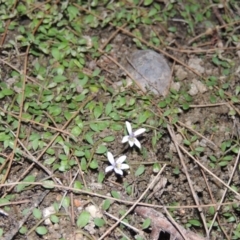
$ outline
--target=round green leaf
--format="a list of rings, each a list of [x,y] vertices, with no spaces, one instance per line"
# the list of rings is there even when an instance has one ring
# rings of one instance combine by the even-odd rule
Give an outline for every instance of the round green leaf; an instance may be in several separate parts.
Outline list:
[[[64,197],[62,201],[62,205],[64,208],[68,208],[70,205],[70,198],[68,197]]]
[[[35,208],[33,210],[33,214],[36,219],[41,219],[42,215],[41,211],[39,209]]]
[[[82,211],[82,212],[78,218],[77,222],[77,226],[81,228],[85,227],[88,223],[90,219],[90,215],[91,216],[89,212],[85,211]]]
[[[104,226],[105,222],[102,218],[95,218],[94,220],[94,224],[98,227],[100,227]]]
[[[43,226],[40,226],[36,228],[36,232],[40,235],[44,235],[48,232],[47,228]]]
[[[75,181],[74,182],[73,188],[74,187],[76,189],[82,189],[82,187],[83,187],[81,182],[77,180]]]
[[[72,134],[76,137],[80,135],[82,131],[82,129],[77,126],[75,126],[71,131]]]
[[[43,185],[42,186],[47,189],[53,189],[54,187],[54,181],[50,180],[45,180],[44,182],[43,180]]]
[[[91,161],[90,166],[91,169],[97,169],[98,168],[98,164],[97,160],[93,159],[95,160]]]
[[[20,228],[19,232],[22,234],[28,233],[27,232],[28,230],[26,226],[24,226]],[[0,236],[1,236],[1,235],[0,234]]]
[[[103,145],[102,145],[98,146],[98,147],[96,151],[97,154],[103,154],[107,152],[107,147]]]
[[[149,218],[148,218],[145,220],[144,221],[142,225],[142,229],[146,229],[149,228],[149,227],[151,223],[151,219]]]
[[[54,223],[58,223],[59,222],[59,218],[55,215],[51,215],[50,218],[51,222]]]

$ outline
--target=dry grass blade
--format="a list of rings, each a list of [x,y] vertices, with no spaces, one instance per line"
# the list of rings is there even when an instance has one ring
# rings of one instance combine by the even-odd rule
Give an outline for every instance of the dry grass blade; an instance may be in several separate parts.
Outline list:
[[[183,158],[182,154],[180,150],[174,133],[171,127],[168,124],[168,130],[171,136],[172,140],[174,143],[178,153],[178,155],[181,161],[182,167],[183,165],[184,173],[185,173],[188,180],[188,183],[191,190],[191,192],[196,204],[197,205],[199,206],[198,210],[202,220],[207,236],[208,238],[209,236],[209,232],[207,226],[206,219],[204,215],[201,207],[196,193],[192,185],[192,181],[188,173],[188,171],[184,161]]]

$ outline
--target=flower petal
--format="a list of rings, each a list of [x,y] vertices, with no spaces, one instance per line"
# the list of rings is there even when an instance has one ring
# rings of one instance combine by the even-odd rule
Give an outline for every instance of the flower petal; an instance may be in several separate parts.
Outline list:
[[[117,174],[122,175],[123,175],[123,171],[120,169],[114,168],[114,170]]]
[[[116,160],[117,165],[118,164],[122,164],[126,159],[126,156],[124,155],[120,157]]]
[[[140,143],[136,138],[134,143],[140,150],[141,146],[141,144]]]
[[[105,168],[105,171],[106,173],[111,171],[115,168],[113,166],[109,166]]]
[[[129,165],[127,164],[122,164],[121,167],[121,169],[129,169]]]
[[[133,148],[134,142],[130,140],[128,141],[131,148],[132,146]],[[137,140],[137,139],[136,138],[136,140]]]
[[[134,132],[134,136],[137,136],[145,132],[147,130],[145,128],[141,128],[139,129]]]
[[[133,134],[132,133],[132,129],[131,124],[127,121],[125,122],[129,135]]]
[[[113,156],[111,152],[107,152],[107,157],[112,166],[115,166],[115,161]]]
[[[129,138],[129,136],[124,136],[122,140],[122,143],[128,142]]]

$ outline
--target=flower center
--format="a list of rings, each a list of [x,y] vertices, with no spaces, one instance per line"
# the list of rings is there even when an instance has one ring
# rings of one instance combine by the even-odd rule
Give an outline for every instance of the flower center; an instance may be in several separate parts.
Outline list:
[[[132,135],[129,135],[129,141],[134,142],[135,142],[135,138],[134,134],[130,134]]]
[[[123,165],[121,163],[117,163],[116,166],[117,169],[121,169],[121,165]]]

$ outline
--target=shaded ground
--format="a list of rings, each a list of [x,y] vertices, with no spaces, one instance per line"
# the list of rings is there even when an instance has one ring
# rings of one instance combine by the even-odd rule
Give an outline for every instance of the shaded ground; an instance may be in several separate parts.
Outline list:
[[[236,1],[208,6],[208,0],[197,3],[186,1],[171,3],[145,1],[132,3],[123,1],[106,3],[80,2],[74,4],[46,2],[11,5],[2,5],[1,10],[3,22],[1,27],[0,140],[1,217],[0,232],[2,239],[163,239],[160,229],[174,235],[174,228],[160,225],[164,216],[170,227],[178,225],[201,236],[213,239],[240,239],[239,210],[239,134],[240,50],[239,41],[240,37],[239,24],[240,6]],[[144,94],[135,85],[128,86],[124,65],[128,56],[137,49],[152,49],[165,55],[172,70],[172,84],[168,95],[164,97],[153,95],[149,92]],[[109,150],[115,157],[126,155],[130,170],[124,172],[123,178],[112,172],[105,175],[105,168],[109,165],[106,155]],[[142,146],[141,150],[120,143],[126,132],[125,121],[132,122],[134,129],[145,127],[147,131],[138,138]],[[145,216],[139,207],[135,213],[133,207],[136,202],[140,205],[148,204],[149,210]],[[52,210],[51,220],[47,223],[43,211]],[[126,226],[122,223],[111,229],[120,217],[131,226]],[[154,209],[163,215],[157,218]],[[24,185],[18,183],[29,182]]]

